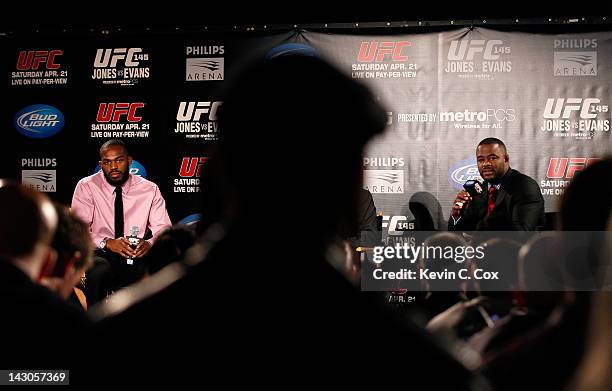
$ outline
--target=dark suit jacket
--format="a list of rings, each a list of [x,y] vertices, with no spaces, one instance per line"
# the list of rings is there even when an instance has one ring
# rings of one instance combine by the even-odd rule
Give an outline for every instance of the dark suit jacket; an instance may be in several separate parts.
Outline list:
[[[90,323],[84,312],[63,301],[48,289],[35,283],[22,271],[6,260],[0,258],[0,309],[2,316],[1,334],[3,343],[0,358],[0,369],[50,369],[54,368],[71,369],[76,360],[79,360],[78,354],[86,351],[86,338],[90,329]]]
[[[379,245],[382,239],[382,234],[377,225],[376,207],[374,203],[372,194],[367,189],[360,189],[358,201],[358,225],[354,231],[348,239],[354,247],[362,246],[367,247],[373,247]]]
[[[544,226],[544,201],[539,187],[536,181],[514,169],[510,169],[501,180],[501,186],[495,195],[495,206],[490,216],[486,219],[488,196],[487,190],[489,184],[485,181],[484,187],[485,191],[478,196],[473,198],[469,205],[463,212],[460,219],[455,226],[452,216],[449,218],[448,229],[452,231],[477,231],[481,230],[494,231],[534,231]]]

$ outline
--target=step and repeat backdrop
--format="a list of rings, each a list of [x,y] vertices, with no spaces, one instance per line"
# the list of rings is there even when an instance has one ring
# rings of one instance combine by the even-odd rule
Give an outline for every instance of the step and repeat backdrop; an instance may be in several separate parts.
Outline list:
[[[368,35],[356,30],[229,33],[85,35],[65,34],[2,38],[1,73],[6,77],[3,88],[1,177],[17,179],[69,205],[77,180],[98,171],[98,147],[111,137],[125,140],[135,161],[130,170],[159,184],[173,223],[196,221],[199,215],[199,176],[220,133],[215,115],[222,102],[223,88],[253,59],[285,55],[313,55],[326,59],[355,80],[368,86],[388,111],[388,130],[368,145],[363,161],[365,186],[373,195],[378,212],[383,214],[383,235],[401,236],[403,228],[419,228],[414,216],[425,209],[435,229],[444,230],[452,201],[465,181],[478,176],[475,157],[476,143],[486,137],[498,137],[507,144],[511,166],[539,182],[548,212],[558,211],[559,197],[576,172],[612,151],[610,135],[612,70],[612,32],[545,34],[501,31],[475,27],[419,34]],[[253,120],[254,126],[263,127],[272,109]],[[244,169],[265,176],[267,169],[254,164]],[[325,136],[312,128],[312,137],[325,141]],[[312,115],[316,115],[317,103],[313,102]]]

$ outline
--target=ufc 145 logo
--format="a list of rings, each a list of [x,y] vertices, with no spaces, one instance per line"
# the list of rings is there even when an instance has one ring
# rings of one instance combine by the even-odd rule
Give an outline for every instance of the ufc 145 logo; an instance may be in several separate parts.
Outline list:
[[[608,105],[602,105],[600,98],[548,98],[543,113],[543,123],[541,127],[541,131],[553,132],[559,136],[574,136],[578,139],[591,139],[596,131],[601,132],[605,132],[609,131],[610,125]],[[597,117],[604,117],[604,119]]]
[[[143,52],[143,48],[112,48],[108,49],[97,49],[94,61],[94,68],[92,76],[93,80],[103,80],[103,84],[135,85],[139,79],[149,78],[150,74],[150,67],[142,66],[141,63],[149,60],[149,54]]]
[[[140,62],[148,60],[148,54],[142,53],[142,48],[117,48],[113,49],[97,49],[94,64],[94,68],[113,68],[122,63],[123,63],[125,67],[138,67]]]
[[[217,112],[222,103],[217,101],[216,102],[204,101],[205,102],[199,101],[201,102],[180,102],[178,112],[176,117],[177,121],[200,121],[202,114],[209,114],[207,118],[211,121],[217,121]]]
[[[444,69],[445,73],[479,73],[483,74],[500,73],[509,73],[512,69],[512,62],[508,60],[504,61],[501,56],[506,56],[511,54],[511,46],[505,45],[502,40],[452,40],[447,55],[447,63]]]
[[[201,101],[193,102],[180,102],[176,117],[176,126],[174,130],[175,134],[184,134],[185,138],[203,139],[213,141],[217,139],[218,126],[217,119],[217,113],[223,102],[217,101]]]
[[[396,215],[392,216],[384,215],[382,217],[383,221],[382,224],[382,228],[388,228],[388,235],[395,236],[403,236],[405,231],[410,231],[415,229],[415,223],[407,220],[409,219],[405,216]]]

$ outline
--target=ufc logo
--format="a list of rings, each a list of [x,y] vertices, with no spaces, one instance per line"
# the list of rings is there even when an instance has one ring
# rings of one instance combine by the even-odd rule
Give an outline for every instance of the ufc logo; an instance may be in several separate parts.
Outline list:
[[[100,103],[100,104],[96,119],[99,122],[119,122],[122,116],[127,116],[127,121],[132,122],[138,122],[142,120],[142,117],[136,115],[136,110],[143,108],[145,104],[141,102],[136,103]]]
[[[561,118],[568,119],[573,111],[580,111],[580,118],[585,119],[597,118],[597,114],[589,112],[592,105],[601,103],[599,98],[587,98],[583,100],[582,98],[568,98],[567,100],[563,98],[549,98],[547,101],[543,117],[547,119],[556,119]]]
[[[125,60],[125,67],[137,67],[140,61],[136,61],[136,54],[142,52],[142,48],[116,48],[114,49],[97,49],[94,64],[94,68],[104,68],[109,67],[114,68],[120,60]]]
[[[554,179],[559,179],[563,178],[568,179],[572,179],[577,171],[582,170],[593,163],[601,159],[598,158],[592,158],[588,159],[583,157],[581,158],[551,158],[549,164],[547,172],[547,178]]]
[[[382,215],[383,219],[382,228],[388,228],[388,234],[394,236],[399,236],[403,235],[404,231],[407,230],[414,229],[414,223],[407,223],[407,216],[386,216]]]
[[[217,121],[217,112],[222,103],[216,101],[214,102],[180,102],[179,107],[176,118],[177,121],[199,121],[203,114],[209,114],[209,121]]]
[[[503,45],[503,41],[499,40],[489,40],[488,42],[485,40],[453,40],[451,43],[448,54],[448,61],[462,60],[469,61],[473,60],[476,53],[483,53],[484,60],[496,60],[500,57],[499,54],[494,54],[494,47],[496,46]]]
[[[210,158],[206,157],[183,157],[179,173],[180,177],[200,177],[203,165]]]
[[[36,51],[20,51],[16,67],[17,70],[38,70],[42,63],[46,63],[46,69],[53,70],[60,68],[60,65],[55,63],[55,57],[63,55],[63,50],[53,50],[49,51],[43,50],[38,50]]]
[[[402,55],[402,50],[406,47],[411,46],[411,42],[407,41],[401,41],[397,42],[362,42],[360,46],[358,57],[358,62],[380,62],[384,61],[386,56],[391,56],[390,60],[395,62],[408,60],[408,56]]]

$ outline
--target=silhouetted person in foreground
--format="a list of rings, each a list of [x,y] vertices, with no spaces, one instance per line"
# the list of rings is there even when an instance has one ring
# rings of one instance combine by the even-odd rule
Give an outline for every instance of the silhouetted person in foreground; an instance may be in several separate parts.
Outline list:
[[[221,377],[226,385],[239,381],[291,384],[324,372],[349,382],[366,377],[387,381],[380,373],[419,376],[432,369],[445,376],[422,377],[435,388],[452,384],[453,389],[465,389],[471,379],[468,371],[421,331],[381,310],[330,265],[328,248],[341,233],[356,225],[358,195],[362,179],[362,150],[368,139],[384,130],[386,115],[367,90],[315,57],[277,57],[255,65],[243,74],[226,96],[219,117],[221,139],[209,165],[203,189],[205,200],[217,200],[217,205],[204,204],[203,217],[209,209],[217,212],[219,221],[206,221],[199,242],[188,252],[184,266],[169,265],[139,285],[118,293],[94,313],[103,319],[101,335],[114,355],[99,372],[144,365],[151,373],[174,380]],[[133,382],[149,381],[135,375]],[[224,369],[237,376],[224,376]],[[134,338],[128,330],[133,330],[140,338]]]
[[[174,262],[182,261],[186,255],[186,251],[194,244],[196,238],[195,229],[190,226],[184,225],[176,225],[164,231],[160,234],[148,253],[143,257],[147,267],[147,275],[155,274],[166,266]]]
[[[495,388],[501,390],[523,389],[526,385],[534,389],[564,389],[571,380],[582,359],[589,334],[588,322],[593,292],[601,289],[610,260],[607,238],[609,234],[607,221],[612,210],[612,191],[605,181],[612,176],[612,160],[607,158],[589,166],[575,176],[566,189],[562,198],[560,210],[562,232],[555,235],[556,241],[545,249],[554,256],[552,266],[550,260],[543,258],[538,259],[540,268],[535,269],[531,265],[530,274],[523,277],[541,285],[542,278],[536,279],[538,272],[550,277],[544,281],[547,285],[538,287],[546,292],[531,292],[527,297],[527,307],[535,300],[542,300],[556,294],[563,294],[563,299],[542,326],[524,335],[518,343],[509,344],[483,365],[483,371]],[[554,292],[564,288],[564,293]],[[523,373],[521,378],[514,373]]]
[[[83,341],[89,325],[84,313],[61,299],[57,295],[38,283],[52,269],[57,255],[50,245],[57,226],[58,217],[53,205],[46,195],[13,183],[7,183],[0,179],[0,300],[2,347],[0,357],[0,369],[71,369],[76,359],[76,354]]]
[[[93,252],[89,230],[89,227],[65,206],[58,203],[54,204],[58,218],[58,226],[51,245],[57,254],[57,259],[50,275],[43,279],[42,283],[63,299],[75,304],[79,309],[87,310],[86,298],[82,290],[86,281],[85,273],[93,265]]]

